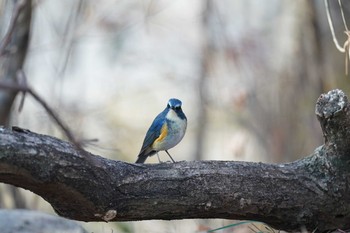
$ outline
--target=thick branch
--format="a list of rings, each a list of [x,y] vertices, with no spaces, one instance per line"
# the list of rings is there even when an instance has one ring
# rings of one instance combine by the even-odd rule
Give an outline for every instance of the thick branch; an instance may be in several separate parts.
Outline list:
[[[16,128],[12,129],[0,128],[0,182],[8,183],[31,190],[46,199],[61,216],[82,221],[128,221],[154,219],[212,218],[239,219],[247,219],[263,221],[278,229],[297,230],[304,226],[309,230],[317,229],[323,231],[339,228],[350,228],[350,196],[349,187],[350,171],[348,154],[341,154],[348,148],[341,144],[347,142],[348,138],[341,140],[334,140],[331,128],[340,126],[347,127],[348,105],[347,99],[341,91],[336,90],[327,94],[319,99],[316,112],[326,131],[325,135],[327,143],[316,150],[312,156],[292,163],[278,165],[258,163],[223,161],[199,161],[156,164],[132,164],[106,159],[75,148],[72,144],[47,136]],[[337,128],[341,136],[346,132],[341,128]],[[330,98],[325,101],[325,96]]]

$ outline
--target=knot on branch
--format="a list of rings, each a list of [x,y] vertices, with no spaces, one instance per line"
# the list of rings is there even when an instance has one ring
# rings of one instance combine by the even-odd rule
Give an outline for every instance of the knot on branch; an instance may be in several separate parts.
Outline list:
[[[329,118],[336,115],[342,111],[343,111],[346,106],[348,105],[348,101],[347,97],[344,93],[344,92],[338,89],[337,89],[330,91],[326,94],[321,94],[321,95],[318,99],[315,112],[318,117],[325,118]]]
[[[350,120],[348,104],[349,105],[348,99],[344,92],[338,89],[336,89],[321,95],[318,99],[316,106],[315,112],[319,121],[320,122],[325,140],[325,144],[328,146],[332,146],[335,151],[344,154],[344,152],[350,150]]]

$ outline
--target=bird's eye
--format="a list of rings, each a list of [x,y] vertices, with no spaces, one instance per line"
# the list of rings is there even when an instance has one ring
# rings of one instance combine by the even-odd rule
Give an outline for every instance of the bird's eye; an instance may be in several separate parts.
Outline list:
[[[177,110],[181,109],[181,107],[179,106],[175,106],[174,109]]]

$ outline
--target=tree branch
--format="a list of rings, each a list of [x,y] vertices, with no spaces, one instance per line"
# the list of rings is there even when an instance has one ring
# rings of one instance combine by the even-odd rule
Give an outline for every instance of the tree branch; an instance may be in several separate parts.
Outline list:
[[[134,164],[106,159],[78,149],[74,145],[49,136],[42,135],[18,128],[8,129],[0,127],[0,181],[28,189],[41,196],[50,203],[59,215],[72,219],[84,221],[130,221],[152,219],[214,218],[237,219],[246,219],[262,221],[278,229],[297,231],[304,227],[309,230],[325,231],[340,228],[350,228],[350,195],[349,188],[350,180],[349,151],[350,129],[349,104],[347,98],[342,91],[335,90],[320,96],[316,106],[316,113],[322,127],[326,141],[324,145],[316,149],[312,155],[301,160],[285,164],[273,164],[227,161],[197,161],[155,164]]]
[[[0,82],[0,91],[1,89],[5,90],[9,90],[23,93],[23,97],[21,101],[19,109],[21,109],[23,105],[26,92],[27,93],[28,93],[44,108],[47,113],[57,125],[58,125],[69,140],[70,142],[74,143],[77,147],[81,147],[80,143],[75,139],[74,135],[69,128],[63,121],[55,111],[47,104],[45,100],[38,95],[32,88],[27,85],[27,79],[22,69],[17,72],[17,75],[22,82],[24,84],[19,84],[10,82],[6,83],[7,82]]]

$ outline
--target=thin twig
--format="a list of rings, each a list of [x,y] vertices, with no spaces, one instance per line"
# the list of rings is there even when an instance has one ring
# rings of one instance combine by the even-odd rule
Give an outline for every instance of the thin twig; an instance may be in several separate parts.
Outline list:
[[[28,86],[27,83],[26,76],[24,75],[20,75],[19,72],[23,73],[21,72],[24,72],[20,70],[20,71],[17,72],[17,77],[16,75],[17,83],[19,83],[26,87]],[[22,91],[21,101],[20,102],[19,106],[18,111],[21,112],[23,108],[26,95],[26,91]],[[20,77],[24,79],[23,80],[19,80]]]
[[[341,0],[338,0],[338,2],[340,9],[341,13],[344,26],[347,32],[348,30],[349,32],[346,21],[344,14],[342,5]]]
[[[348,65],[350,58],[350,49],[349,45],[350,41],[350,31],[345,31],[346,36],[347,34],[347,39],[345,43],[344,44],[345,54],[346,52],[345,61],[345,72],[347,76],[348,74]]]
[[[334,42],[336,47],[340,52],[344,53],[345,51],[345,49],[339,45],[337,38],[336,38],[333,26],[333,23],[331,18],[330,9],[328,4],[328,0],[324,0],[325,4],[327,17],[331,32],[333,39]]]
[[[35,100],[41,104],[48,114],[56,123],[62,130],[68,139],[73,143],[79,148],[81,147],[79,143],[76,140],[74,136],[69,129],[63,122],[55,111],[32,89],[23,82],[20,84],[11,83],[5,82],[0,82],[0,89],[9,89],[24,92],[22,93],[27,93],[32,96]],[[17,74],[19,80],[27,80],[23,71],[18,71]]]
[[[25,0],[21,0],[19,1],[18,1],[14,9],[14,10],[10,23],[9,28],[0,44],[0,57],[6,54],[6,48],[10,42],[14,31],[15,30],[16,22],[20,14],[20,13],[24,7],[26,2]]]
[[[340,46],[334,32],[333,24],[330,12],[330,9],[328,4],[328,0],[324,0],[326,9],[327,17],[329,25],[333,39],[334,42],[336,47],[340,52],[345,53],[345,74],[348,75],[348,65],[350,57],[350,45],[349,47],[350,41],[350,33],[347,26],[342,5],[341,0],[338,0],[338,2],[340,9],[343,22],[345,30],[345,34],[347,35],[347,39],[344,43],[343,47]]]
[[[83,7],[84,1],[80,0],[77,4],[77,9],[70,12],[69,18],[67,22],[67,24],[65,28],[63,40],[63,45],[66,49],[65,48],[66,53],[62,52],[61,63],[60,61],[61,66],[58,71],[58,75],[62,77],[62,76],[66,69],[73,49],[74,43],[74,35],[72,36],[71,34],[76,32],[78,18],[81,14]]]

